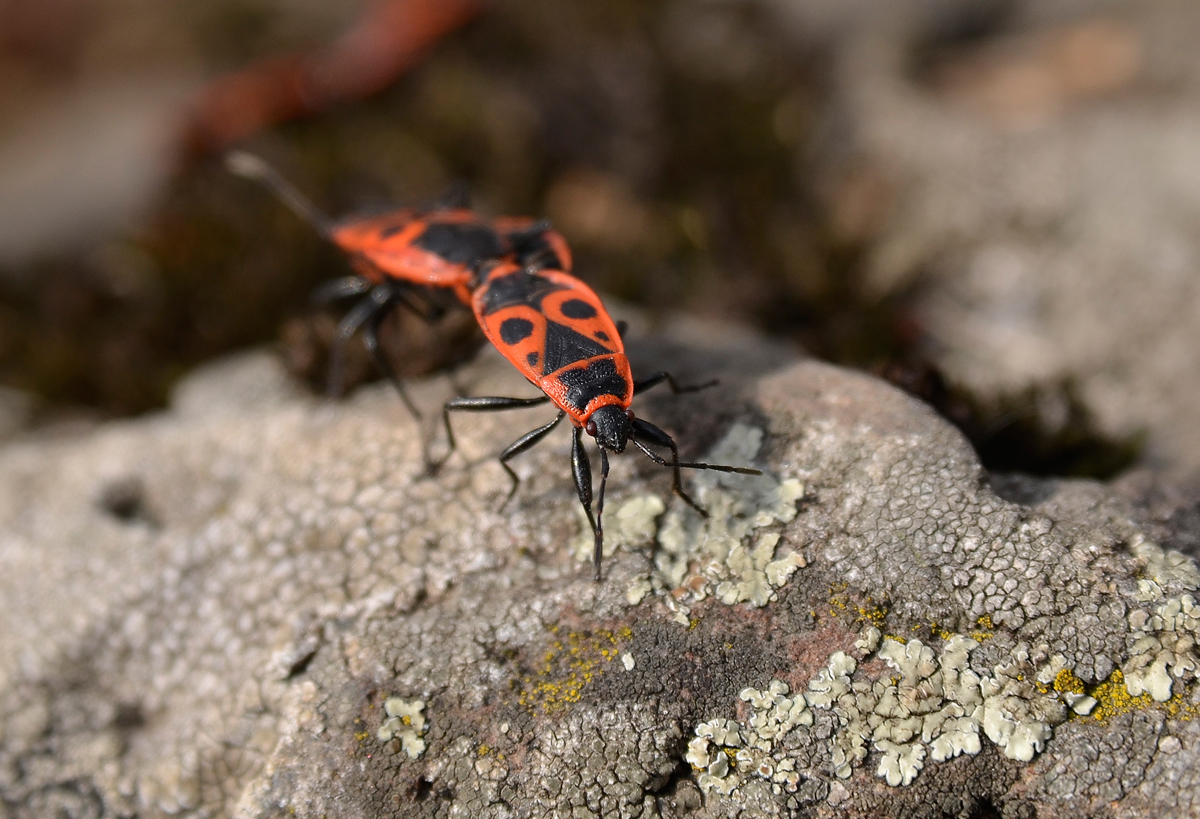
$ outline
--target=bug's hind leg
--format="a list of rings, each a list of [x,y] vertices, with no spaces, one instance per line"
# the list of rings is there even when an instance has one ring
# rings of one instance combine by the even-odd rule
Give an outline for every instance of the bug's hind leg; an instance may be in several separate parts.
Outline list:
[[[361,295],[369,291],[373,285],[361,276],[353,275],[336,279],[325,283],[316,288],[310,296],[310,301],[314,306],[323,307],[335,301],[352,296]]]
[[[379,345],[378,333],[382,323],[388,314],[388,309],[396,295],[379,286],[372,291],[370,299],[375,305],[374,310],[368,318],[363,331],[363,343],[378,367],[395,388],[406,407],[419,423],[422,416],[406,391],[401,380],[396,373],[389,359]]]
[[[345,346],[354,335],[377,312],[387,307],[386,300],[382,305],[375,295],[374,289],[371,296],[361,301],[345,314],[339,323],[330,351],[329,369],[327,379],[327,395],[331,398],[341,397],[345,379]]]

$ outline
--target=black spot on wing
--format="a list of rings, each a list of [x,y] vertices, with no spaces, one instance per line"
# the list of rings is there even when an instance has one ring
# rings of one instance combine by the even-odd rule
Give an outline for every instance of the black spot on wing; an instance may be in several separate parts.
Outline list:
[[[502,341],[508,345],[514,345],[527,338],[532,334],[534,327],[532,322],[523,318],[514,317],[506,319],[502,322],[499,330]]]
[[[537,352],[532,352],[527,355],[526,359],[529,366],[533,367],[537,364],[539,356]]]
[[[560,374],[557,380],[566,387],[565,401],[579,412],[583,412],[590,401],[600,396],[615,395],[623,398],[628,395],[629,385],[625,378],[618,372],[614,361],[610,358],[602,358],[584,367],[568,370]]]
[[[596,331],[594,334],[596,338],[602,341],[609,341],[609,335],[603,331]]]
[[[506,307],[514,305],[526,305],[540,311],[542,299],[550,293],[565,288],[548,279],[522,269],[493,280],[487,284],[483,299],[483,315],[489,315]]]
[[[586,319],[596,317],[597,311],[594,306],[581,299],[571,299],[564,302],[560,308],[564,316],[574,319]]]
[[[379,233],[379,238],[385,240],[397,234],[403,229],[403,225],[397,225],[395,224],[384,227]]]
[[[483,260],[500,257],[505,252],[501,240],[494,230],[483,225],[470,223],[435,223],[429,224],[413,243],[415,246],[428,251],[452,263],[463,264],[470,264]]]
[[[563,367],[598,356],[613,352],[597,342],[564,325],[551,321],[547,321],[543,376]]]

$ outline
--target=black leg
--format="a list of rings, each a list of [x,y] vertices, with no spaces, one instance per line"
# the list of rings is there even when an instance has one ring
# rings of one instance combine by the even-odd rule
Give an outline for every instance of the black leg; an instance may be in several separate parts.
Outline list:
[[[619,336],[623,339],[628,327],[628,322],[624,320],[616,320],[615,325]]]
[[[312,304],[316,306],[324,306],[336,300],[357,295],[361,295],[369,291],[372,286],[367,280],[359,276],[346,276],[323,284],[314,290],[310,298]]]
[[[635,418],[632,422],[632,435],[635,445],[652,460],[661,465],[671,467],[673,471],[673,491],[703,517],[707,517],[707,512],[683,490],[681,482],[680,463],[678,457],[678,449],[674,440],[665,432],[653,425],[641,419]],[[671,452],[671,462],[667,461],[642,445],[642,441],[669,448]]]
[[[450,422],[450,411],[467,411],[476,412],[509,410],[539,405],[550,400],[544,395],[536,398],[484,397],[459,397],[447,402],[443,408],[443,419],[448,441],[448,449],[445,455],[438,461],[430,464],[431,471],[436,469],[446,462],[457,446]]]
[[[368,321],[377,312],[387,307],[387,301],[381,302],[375,298],[373,289],[371,297],[360,302],[345,315],[339,323],[336,336],[330,350],[330,358],[327,388],[327,394],[332,398],[340,397],[343,387],[345,363],[345,345],[364,323]]]
[[[590,462],[582,438],[583,428],[575,427],[574,431],[571,456],[572,462],[572,471],[579,499],[583,507],[594,536],[598,543],[600,537],[596,519],[591,508],[592,500],[592,480]]]
[[[422,417],[419,411],[405,390],[402,382],[395,372],[389,359],[379,346],[378,337],[378,331],[387,314],[388,301],[375,299],[378,306],[377,310],[367,320],[363,333],[363,339],[364,345],[379,368],[396,389],[404,403],[410,412],[419,423]]]
[[[609,462],[606,450],[600,448],[601,460],[601,478],[595,514],[592,510],[592,481],[589,461],[582,439],[582,428],[575,427],[572,450],[572,467],[579,499],[584,509],[594,536],[593,560],[595,581],[601,581],[601,566],[603,554],[603,540],[602,517],[606,482],[609,471]]]
[[[509,460],[535,446],[559,424],[565,415],[564,411],[560,410],[556,417],[548,423],[524,435],[504,450],[499,457],[500,462],[511,478],[512,484],[509,492],[499,509],[503,509],[516,493],[520,482],[519,476],[508,464]]]
[[[715,379],[696,385],[681,386],[671,374],[665,371],[660,371],[634,382],[634,394],[648,390],[665,381],[670,387],[673,394],[686,393],[699,391],[716,385],[719,381]]]
[[[678,448],[673,439],[662,430],[644,420],[635,418],[632,422],[632,435],[635,445],[652,460],[660,465],[672,467],[673,473],[673,491],[701,515],[707,518],[707,512],[682,490],[680,469],[700,469],[739,474],[754,475],[761,475],[762,471],[752,468],[694,462],[680,462],[678,458]],[[644,446],[643,442],[669,448],[673,457],[669,462]]]
[[[594,573],[594,580],[599,583],[602,579],[601,572],[601,564],[603,553],[603,540],[602,517],[606,483],[609,472],[609,463],[607,451],[601,448],[601,480],[597,496],[595,538],[593,555]]]

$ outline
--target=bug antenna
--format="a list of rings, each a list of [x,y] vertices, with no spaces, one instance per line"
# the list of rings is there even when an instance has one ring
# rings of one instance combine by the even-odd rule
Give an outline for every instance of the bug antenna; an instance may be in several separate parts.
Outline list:
[[[763,474],[761,470],[755,468],[697,462],[681,462],[673,463],[666,460],[649,449],[639,441],[634,438],[633,442],[649,459],[662,466],[675,467],[682,469],[708,470],[729,473],[759,476]]]
[[[225,167],[233,174],[258,181],[269,187],[286,206],[303,219],[312,224],[327,240],[332,238],[332,221],[306,197],[262,158],[248,152],[236,150],[228,152],[225,156]]]

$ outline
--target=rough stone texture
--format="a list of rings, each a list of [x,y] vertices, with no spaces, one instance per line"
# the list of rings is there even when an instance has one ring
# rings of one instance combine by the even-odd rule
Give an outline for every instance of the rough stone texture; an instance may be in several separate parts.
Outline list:
[[[688,456],[702,454],[736,420],[767,429],[761,466],[807,485],[798,516],[782,528],[782,544],[809,559],[763,608],[702,600],[681,625],[658,595],[631,606],[624,590],[651,566],[651,550],[618,551],[599,585],[566,547],[580,532],[563,433],[518,461],[525,480],[510,510],[496,512],[507,485],[492,455],[547,411],[459,417],[462,450],[435,479],[421,475],[419,429],[387,389],[370,389],[337,406],[297,397],[260,356],[199,376],[180,390],[180,409],[71,436],[9,441],[0,455],[0,817],[133,815],[258,816],[972,816],[1181,816],[1193,814],[1198,741],[1193,682],[1181,681],[1170,704],[1138,703],[1106,720],[1068,719],[1030,764],[1007,758],[985,738],[980,752],[925,765],[909,786],[890,787],[876,776],[877,750],[844,781],[831,772],[835,714],[822,710],[775,742],[795,763],[794,788],[751,777],[730,794],[701,790],[685,755],[697,724],[746,716],[744,691],[779,679],[798,692],[867,624],[937,645],[947,631],[970,632],[991,617],[972,666],[989,667],[1007,658],[1018,642],[1049,644],[1087,685],[1102,680],[1127,657],[1128,612],[1139,608],[1136,578],[1146,568],[1124,545],[1140,533],[1129,499],[1097,483],[1003,479],[993,489],[963,437],[924,406],[871,378],[812,362],[736,334],[682,326],[667,341],[637,346],[634,361],[664,363],[683,376],[719,375],[722,386],[694,396],[648,395],[637,411],[677,433]],[[615,459],[608,506],[670,486],[664,472],[629,454]],[[455,377],[474,394],[528,392],[507,364],[491,353]],[[377,735],[385,720],[419,712],[409,744]],[[418,400],[431,409],[450,391],[445,378],[416,385]],[[858,673],[879,676],[886,666],[872,659]]]
[[[832,222],[845,239],[864,243],[868,286],[880,298],[920,287],[919,307],[937,358],[952,378],[985,397],[1070,379],[1106,431],[1123,435],[1148,429],[1150,455],[1161,463],[1192,470],[1200,466],[1200,428],[1194,423],[1200,371],[1200,140],[1200,52],[1195,48],[1200,22],[1194,5],[1171,0],[1133,3],[1090,0],[948,4],[826,3],[775,3],[793,16],[803,36],[828,20],[816,11],[839,6],[846,30],[834,73],[836,103],[814,165],[825,178]],[[956,50],[946,34],[989,19],[999,22]]]

